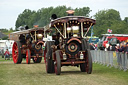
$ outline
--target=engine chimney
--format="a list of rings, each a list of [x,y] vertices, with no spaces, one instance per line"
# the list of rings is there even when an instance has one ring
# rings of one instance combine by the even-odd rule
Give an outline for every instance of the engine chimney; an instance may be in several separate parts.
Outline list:
[[[69,13],[68,14],[68,16],[73,16],[75,11],[73,10],[69,10],[65,12]]]
[[[52,20],[57,19],[57,15],[56,14],[52,14],[51,18]]]

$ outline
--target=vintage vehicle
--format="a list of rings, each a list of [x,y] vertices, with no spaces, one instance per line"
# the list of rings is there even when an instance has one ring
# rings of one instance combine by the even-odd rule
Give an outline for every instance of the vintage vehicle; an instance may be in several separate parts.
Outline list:
[[[44,45],[44,41],[43,40],[44,34],[45,32],[49,32],[51,30],[45,30],[44,32],[44,28],[40,27],[35,27],[37,28],[28,29],[14,32],[9,35],[9,39],[12,40],[14,40],[14,43],[12,49],[12,55],[14,63],[16,63],[17,64],[22,62],[22,58],[26,58],[26,63],[29,64],[31,59],[32,58],[35,64],[36,63],[40,63],[41,61],[43,56],[42,55],[43,51],[42,46]]]
[[[98,47],[100,50],[104,50],[109,47],[109,43],[110,44],[115,46],[116,44],[120,44],[118,43],[124,41],[128,40],[128,35],[126,34],[102,34],[103,37],[102,38],[98,43]],[[113,43],[113,41],[114,41],[114,42]]]
[[[80,66],[81,73],[82,72],[88,72],[86,73],[91,74],[92,70],[92,58],[91,56],[89,44],[85,37],[87,34],[90,28],[95,24],[95,20],[93,19],[87,18],[83,16],[73,16],[74,11],[72,10],[67,11],[67,12],[69,16],[67,16],[59,18],[54,14],[52,15],[52,19],[49,25],[50,29],[54,30],[53,31],[52,37],[52,41],[48,41],[47,40],[45,49],[46,59],[46,69],[47,73],[56,73],[56,75],[60,75],[61,71],[61,67],[64,66]]]

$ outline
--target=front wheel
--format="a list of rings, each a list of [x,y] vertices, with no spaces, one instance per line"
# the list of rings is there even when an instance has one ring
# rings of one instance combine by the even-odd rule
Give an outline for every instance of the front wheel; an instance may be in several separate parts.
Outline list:
[[[46,72],[49,73],[55,73],[54,66],[54,62],[52,58],[53,57],[52,53],[53,55],[53,51],[51,47],[51,46],[55,44],[54,43],[53,41],[48,41],[46,44],[46,48],[45,52],[46,58],[45,56],[46,61],[45,65],[46,63]]]
[[[55,64],[54,62],[55,66],[55,71],[56,75],[60,75],[61,71],[61,62],[60,55],[60,51],[59,50],[55,52],[56,59],[55,60]]]
[[[21,43],[19,41],[15,41],[17,42],[14,42],[12,49],[12,54],[13,60],[15,64],[21,63],[22,61],[21,48]]]

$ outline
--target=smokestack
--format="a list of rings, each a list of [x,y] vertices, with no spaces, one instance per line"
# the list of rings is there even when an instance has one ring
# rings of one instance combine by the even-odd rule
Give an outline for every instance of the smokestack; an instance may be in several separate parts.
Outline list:
[[[57,19],[57,15],[56,14],[52,14],[51,18],[52,20]]]
[[[73,16],[75,11],[73,10],[69,10],[65,12],[69,13],[68,14],[68,16]]]

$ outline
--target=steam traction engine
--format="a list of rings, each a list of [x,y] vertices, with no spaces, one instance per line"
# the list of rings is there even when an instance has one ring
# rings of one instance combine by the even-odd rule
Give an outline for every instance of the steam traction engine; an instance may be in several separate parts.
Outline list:
[[[42,54],[43,52],[42,47],[44,44],[43,40],[44,32],[44,28],[38,28],[40,27],[36,28],[25,30],[14,32],[9,35],[9,39],[10,39],[15,41],[12,48],[12,55],[14,63],[19,64],[17,63],[21,63],[23,58],[26,58],[26,63],[29,64],[31,59],[32,58],[35,64],[36,63],[40,63],[42,59]],[[45,31],[48,32],[48,30]]]
[[[70,10],[71,11],[67,11],[70,16],[63,17],[61,18],[56,18],[58,17],[54,14],[52,15],[52,19],[53,19],[50,23],[50,27],[53,31],[54,33],[52,35],[53,41],[47,41],[45,49],[46,59],[46,69],[47,73],[56,73],[56,75],[60,75],[61,71],[61,67],[64,66],[80,66],[81,73],[82,72],[88,72],[86,73],[91,74],[92,70],[92,58],[90,52],[89,44],[85,37],[87,34],[90,28],[95,24],[95,20],[88,18],[87,18],[83,16],[73,16],[74,11]]]

